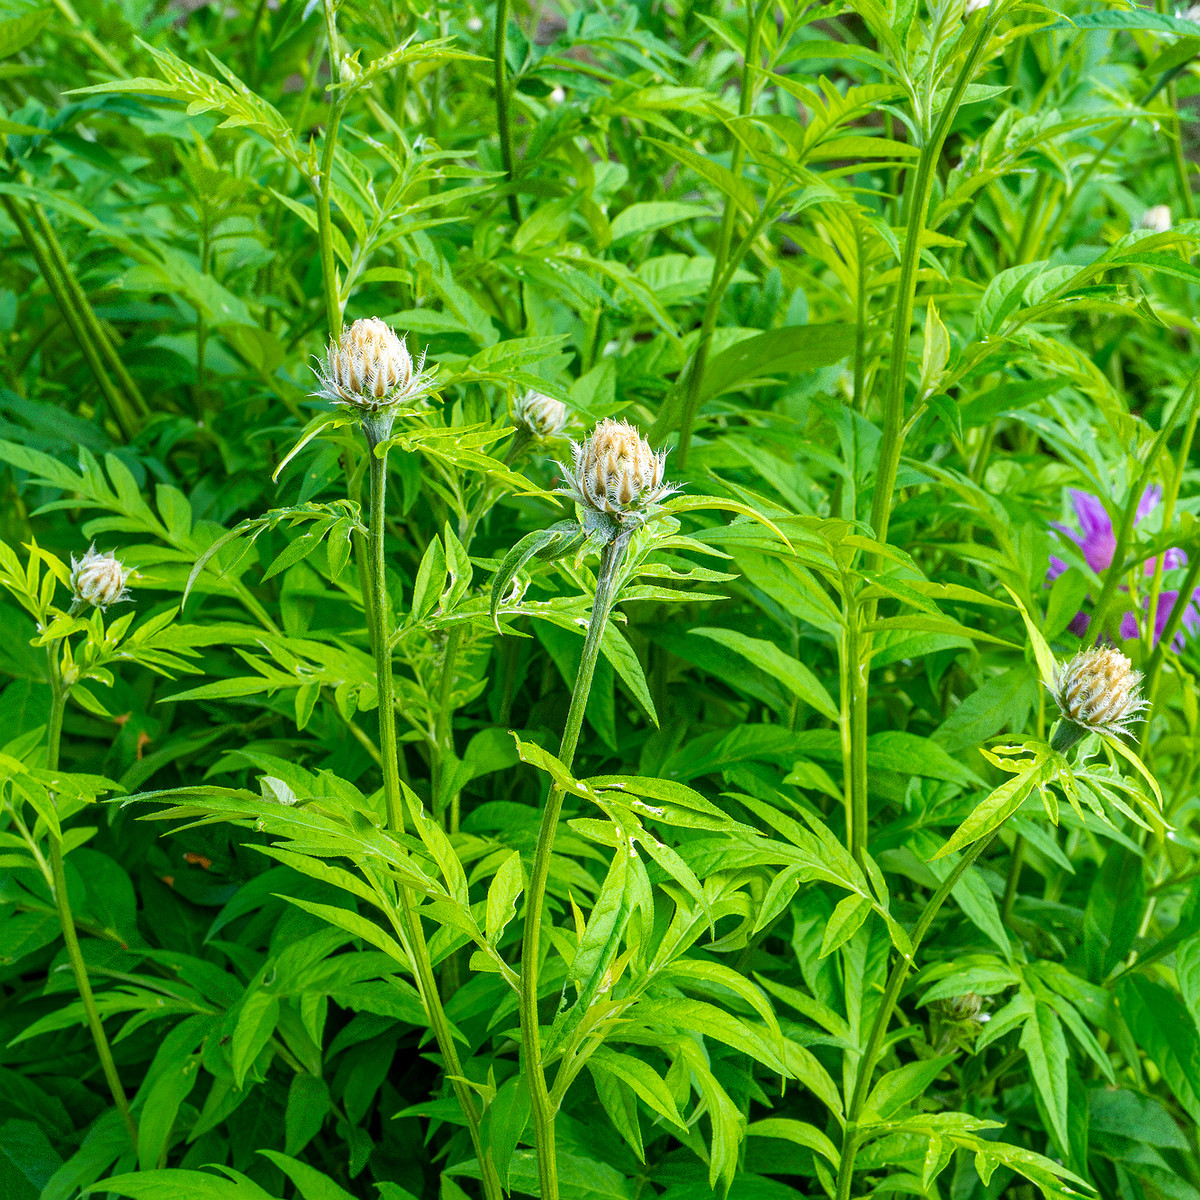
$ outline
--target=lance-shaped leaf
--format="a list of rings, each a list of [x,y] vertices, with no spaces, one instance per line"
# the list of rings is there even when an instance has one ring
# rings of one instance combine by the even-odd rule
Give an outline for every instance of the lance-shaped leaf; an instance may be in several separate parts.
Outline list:
[[[525,564],[535,558],[545,561],[564,557],[578,550],[586,539],[586,534],[577,521],[563,521],[543,530],[534,531],[523,538],[506,554],[497,570],[492,582],[490,605],[490,614],[498,632],[500,628],[497,616],[498,609],[508,585]]]

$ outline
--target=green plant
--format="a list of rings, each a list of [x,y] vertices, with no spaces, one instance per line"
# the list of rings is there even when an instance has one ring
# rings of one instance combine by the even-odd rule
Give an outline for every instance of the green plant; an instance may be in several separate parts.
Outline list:
[[[109,1195],[227,1200],[542,1196],[546,1200],[877,1195],[1191,1197],[1200,1178],[1200,871],[1194,839],[1197,750],[1196,252],[1190,123],[1200,26],[1187,15],[1066,5],[720,3],[440,6],[291,0],[242,7],[4,2],[0,7],[0,474],[5,638],[0,646],[0,1193],[22,1200]]]

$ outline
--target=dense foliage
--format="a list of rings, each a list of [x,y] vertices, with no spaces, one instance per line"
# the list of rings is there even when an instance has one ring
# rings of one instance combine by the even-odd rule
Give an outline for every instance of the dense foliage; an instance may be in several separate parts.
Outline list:
[[[1143,8],[904,0],[464,3],[138,0],[0,0],[0,623],[0,1196],[223,1200],[541,1196],[566,1200],[1019,1195],[1195,1200],[1200,1196],[1200,852],[1193,827],[1198,798],[1196,433],[1200,235],[1191,188],[1199,22]],[[1069,659],[1107,639],[1145,675],[1140,693],[1121,654]]]

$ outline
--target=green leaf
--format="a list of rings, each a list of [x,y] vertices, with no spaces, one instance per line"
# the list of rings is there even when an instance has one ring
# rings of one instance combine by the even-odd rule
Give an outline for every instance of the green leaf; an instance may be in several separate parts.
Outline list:
[[[312,1167],[289,1156],[269,1149],[258,1151],[277,1166],[295,1185],[302,1200],[354,1200],[354,1197],[326,1176]]]
[[[487,940],[495,945],[506,926],[516,914],[516,902],[524,886],[523,872],[520,853],[514,850],[501,864],[489,887],[487,896],[485,925]]]
[[[1071,1143],[1068,1128],[1067,1044],[1060,1019],[1048,1003],[1036,1000],[1032,1017],[1024,1023],[1019,1044],[1026,1055],[1034,1082],[1049,1115],[1053,1133],[1064,1155],[1070,1155]]]
[[[752,637],[732,629],[700,627],[690,630],[691,635],[708,638],[730,649],[783,684],[795,696],[824,716],[835,721],[839,719],[838,707],[812,671],[800,661],[787,654],[770,641]]]
[[[812,1150],[822,1155],[828,1161],[835,1166],[840,1162],[838,1152],[828,1137],[813,1125],[789,1118],[768,1118],[751,1123],[746,1131],[749,1137],[764,1137],[785,1140]]]
[[[953,1054],[913,1062],[884,1074],[875,1085],[868,1096],[865,1108],[882,1120],[887,1120],[904,1107],[923,1095],[937,1077],[954,1059]]]
[[[228,1178],[191,1170],[169,1169],[121,1175],[106,1179],[85,1189],[84,1196],[107,1192],[134,1200],[272,1200],[269,1194],[243,1175],[229,1168],[223,1168]]]
[[[709,360],[701,385],[700,404],[744,385],[749,381],[811,372],[838,362],[853,352],[855,335],[853,325],[803,325],[775,329],[743,340]]]
[[[1200,1122],[1200,1036],[1194,1019],[1178,996],[1168,988],[1134,973],[1126,973],[1116,989],[1121,1013],[1134,1039],[1156,1065],[1175,1098],[1194,1122]]]
[[[1054,772],[1053,764],[1046,758],[1039,756],[1018,774],[1001,784],[982,801],[933,857],[938,859],[969,846],[999,828],[1005,820],[1019,809],[1034,787],[1048,781]]]

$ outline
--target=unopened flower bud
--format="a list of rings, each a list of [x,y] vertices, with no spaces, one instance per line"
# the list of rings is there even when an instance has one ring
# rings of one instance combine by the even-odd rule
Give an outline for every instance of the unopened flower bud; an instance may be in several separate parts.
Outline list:
[[[990,1015],[984,1011],[984,1002],[982,998],[972,991],[962,995],[944,1000],[942,1008],[945,1014],[951,1020],[963,1022],[985,1023],[990,1019]]]
[[[536,438],[550,438],[560,433],[568,422],[569,412],[563,403],[549,396],[530,390],[514,403],[514,423]]]
[[[102,554],[97,552],[93,543],[87,552],[78,562],[72,554],[70,582],[73,594],[72,612],[88,604],[104,611],[110,605],[130,600],[131,596],[126,586],[133,569],[125,568],[113,553]]]
[[[1172,227],[1172,216],[1170,208],[1165,203],[1148,208],[1143,214],[1139,223],[1140,228],[1158,233],[1164,233],[1170,231]]]
[[[572,442],[573,470],[569,471],[561,462],[566,478],[565,494],[596,512],[608,515],[624,526],[642,524],[652,512],[657,502],[678,488],[663,482],[666,459],[666,452],[656,454],[634,428],[626,422],[608,419],[599,423],[591,435],[581,444]]]
[[[968,18],[975,12],[989,7],[991,0],[967,0],[963,12],[964,19]]]
[[[1141,673],[1133,669],[1129,658],[1112,646],[1081,651],[1069,663],[1057,665],[1052,692],[1063,718],[1051,744],[1061,753],[1087,734],[1093,732],[1108,736],[1129,733],[1129,726],[1148,705],[1139,692]]]
[[[398,406],[413,402],[429,391],[432,373],[423,371],[424,355],[414,361],[403,339],[380,318],[364,318],[356,321],[343,332],[340,342],[329,344],[325,359],[315,370],[321,387],[316,394],[359,411],[365,418],[386,416],[388,427]]]

